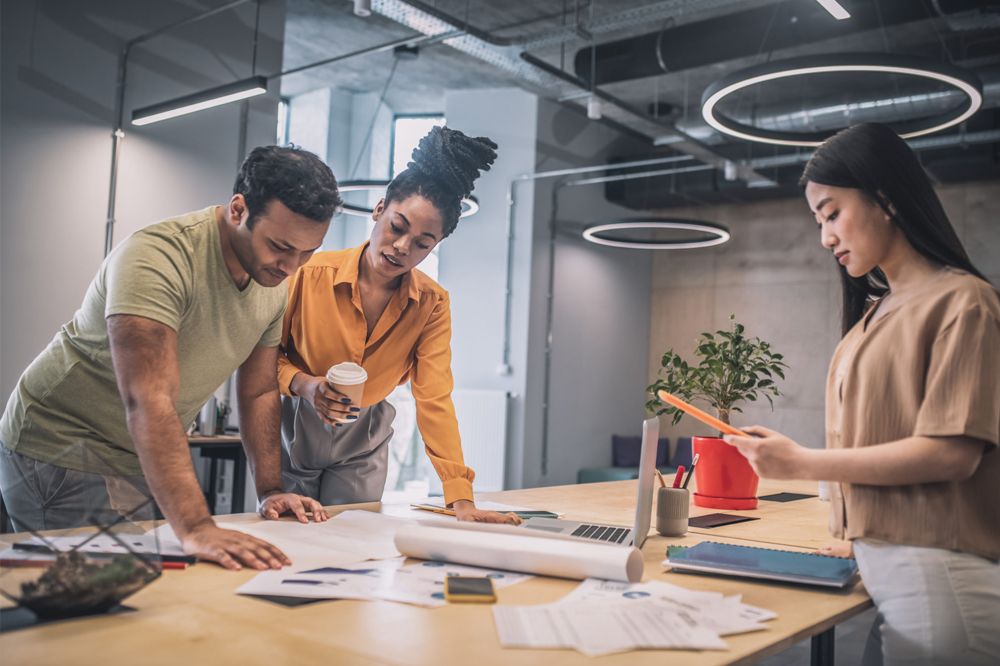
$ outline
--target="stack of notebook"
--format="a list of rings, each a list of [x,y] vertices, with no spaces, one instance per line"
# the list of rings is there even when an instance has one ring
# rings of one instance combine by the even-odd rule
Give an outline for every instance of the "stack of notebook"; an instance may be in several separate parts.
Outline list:
[[[720,543],[707,541],[691,547],[671,546],[667,552],[667,559],[662,563],[677,572],[710,573],[842,588],[852,582],[857,573],[856,560],[815,554]]]

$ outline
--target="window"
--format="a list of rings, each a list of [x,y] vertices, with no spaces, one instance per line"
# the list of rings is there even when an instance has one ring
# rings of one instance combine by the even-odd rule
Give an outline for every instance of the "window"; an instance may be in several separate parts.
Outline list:
[[[427,134],[433,126],[443,126],[446,118],[442,115],[398,115],[393,119],[390,178],[404,170],[421,138]]]
[[[289,139],[289,114],[290,106],[288,98],[282,97],[279,101],[277,117],[276,140],[276,144],[280,146],[288,145]]]

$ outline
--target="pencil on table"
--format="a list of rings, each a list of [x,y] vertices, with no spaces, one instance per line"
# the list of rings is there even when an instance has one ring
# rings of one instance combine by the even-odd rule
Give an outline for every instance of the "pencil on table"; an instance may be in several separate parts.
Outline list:
[[[654,469],[655,474],[659,481],[661,487],[663,488],[667,487],[664,479],[662,475],[659,470]]]
[[[689,483],[693,475],[696,466],[700,458],[700,454],[695,454],[692,460],[690,468],[687,475],[683,481],[681,485],[681,489],[687,489]]]

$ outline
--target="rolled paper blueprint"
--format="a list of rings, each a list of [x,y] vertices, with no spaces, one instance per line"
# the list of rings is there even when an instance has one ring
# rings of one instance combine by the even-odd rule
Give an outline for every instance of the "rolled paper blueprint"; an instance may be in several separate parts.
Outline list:
[[[552,537],[532,534],[525,528],[498,526],[485,530],[481,526],[459,529],[455,526],[441,527],[420,524],[403,527],[395,535],[396,550],[410,557],[580,580],[592,578],[626,582],[640,582],[643,572],[643,560],[641,552],[637,548],[586,541],[581,539]]]

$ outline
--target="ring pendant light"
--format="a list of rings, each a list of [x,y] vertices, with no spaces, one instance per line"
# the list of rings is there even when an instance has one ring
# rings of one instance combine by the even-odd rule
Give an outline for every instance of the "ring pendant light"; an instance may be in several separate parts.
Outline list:
[[[635,249],[689,249],[709,247],[727,242],[731,236],[728,230],[723,226],[698,220],[654,218],[648,218],[623,220],[592,226],[583,231],[583,237],[590,242],[611,247]],[[674,241],[632,241],[618,240],[607,236],[608,232],[617,232],[637,229],[648,229],[694,231],[708,234],[708,238],[700,240]]]
[[[381,179],[377,180],[350,180],[338,184],[338,191],[343,192],[372,192],[383,193],[391,181]],[[373,213],[373,208],[345,202],[342,206],[341,212],[348,215],[367,217]],[[462,210],[459,217],[463,218],[471,216],[477,213],[480,207],[476,198],[471,195],[462,199]]]
[[[907,139],[934,133],[961,123],[980,109],[983,100],[981,80],[971,72],[952,65],[915,57],[875,53],[871,54],[846,54],[813,56],[763,64],[739,71],[714,83],[705,90],[702,99],[702,116],[708,124],[723,134],[751,141],[787,146],[817,146],[836,132],[799,132],[771,130],[741,123],[719,111],[718,107],[721,101],[733,93],[764,82],[816,74],[853,72],[864,73],[886,73],[913,76],[948,85],[963,93],[967,99],[956,108],[925,118],[897,123],[888,122],[902,138]]]

